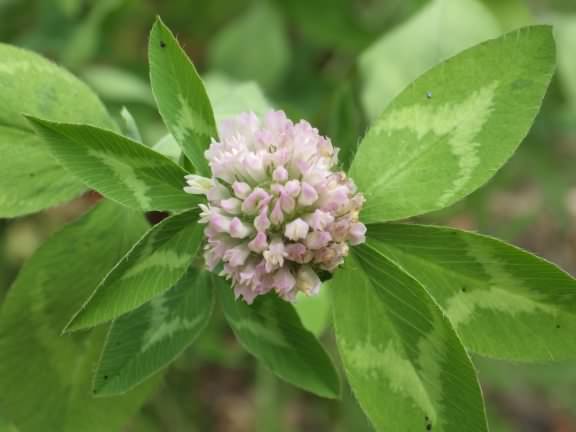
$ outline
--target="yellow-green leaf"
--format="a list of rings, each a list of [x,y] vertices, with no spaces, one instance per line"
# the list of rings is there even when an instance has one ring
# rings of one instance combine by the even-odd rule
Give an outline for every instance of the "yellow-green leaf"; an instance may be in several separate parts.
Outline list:
[[[555,48],[551,28],[547,26],[534,26],[520,29],[467,50],[428,71],[403,91],[374,123],[361,143],[351,168],[350,173],[367,200],[362,213],[363,222],[371,223],[406,218],[446,207],[468,195],[489,180],[514,152],[527,133],[538,111],[555,67]]]
[[[421,282],[443,308],[468,349],[485,356],[516,361],[554,361],[576,359],[576,340],[572,335],[576,334],[576,280],[552,264],[497,239],[451,228],[405,224],[369,225],[369,238],[378,243],[379,250]]]
[[[378,431],[386,432],[391,429],[399,431],[488,432],[481,392],[473,365],[450,323],[439,307],[420,284],[382,255],[378,246],[369,241],[366,245],[358,246],[330,283],[334,293],[334,320],[338,345],[346,374],[358,401]]]
[[[48,149],[27,122],[22,113],[38,116],[55,121],[63,121],[87,123],[103,127],[114,128],[113,123],[99,99],[88,87],[67,71],[35,53],[0,43],[0,93],[2,102],[0,106],[0,203],[0,217],[14,217],[38,211],[70,200],[80,195],[86,189],[83,184],[71,175],[52,158]]]

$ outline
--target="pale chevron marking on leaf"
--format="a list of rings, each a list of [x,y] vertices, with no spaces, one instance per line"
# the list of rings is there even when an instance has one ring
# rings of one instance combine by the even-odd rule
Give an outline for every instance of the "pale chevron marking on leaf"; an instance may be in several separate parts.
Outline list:
[[[192,253],[180,254],[171,250],[167,250],[163,251],[159,250],[147,256],[129,269],[122,277],[121,280],[129,279],[138,275],[143,272],[152,268],[159,267],[165,270],[178,270],[184,267],[188,264],[192,262],[193,255]]]
[[[479,263],[490,278],[488,289],[479,289],[464,293],[459,293],[447,300],[447,313],[455,328],[471,320],[476,309],[487,309],[514,316],[521,313],[542,312],[556,316],[555,308],[544,305],[544,298],[540,304],[537,293],[532,292],[518,279],[506,271],[504,264],[490,249],[470,240],[466,235],[460,238],[468,244],[467,253],[474,261]],[[530,296],[516,294],[500,287],[508,287],[511,286],[522,287]]]
[[[446,341],[446,328],[435,313],[434,318],[435,323],[432,331],[420,339],[417,345],[419,354],[417,361],[421,371],[426,378],[426,390],[428,395],[435,403],[435,410],[426,412],[438,429],[438,421],[445,419],[446,401],[444,400],[445,390],[442,381],[442,376],[445,371],[439,360],[445,357],[446,346],[444,342]]]
[[[124,162],[121,162],[114,157],[102,152],[93,150],[89,150],[89,154],[98,159],[103,163],[110,168],[119,181],[125,185],[132,192],[135,199],[142,208],[150,208],[151,200],[147,193],[150,188],[144,181],[139,180],[133,167],[130,166]]]
[[[438,136],[450,134],[449,144],[453,155],[458,159],[459,173],[452,185],[439,199],[438,205],[443,206],[464,187],[471,178],[480,161],[477,153],[480,143],[473,141],[488,119],[492,110],[494,97],[499,83],[495,81],[471,94],[467,99],[460,103],[451,103],[439,106],[421,105],[413,105],[390,112],[374,127],[374,134],[389,133],[399,130],[407,129],[415,132],[419,141],[430,132]],[[390,178],[399,173],[421,155],[425,148],[421,145],[413,148],[411,154],[405,156],[403,162],[398,164],[396,168],[372,184],[370,188],[374,191]],[[433,140],[429,140],[428,147],[437,143]]]
[[[487,309],[513,316],[522,313],[533,313],[538,311],[555,315],[554,310],[528,298],[492,286],[489,290],[480,289],[465,293],[460,293],[450,298],[447,302],[447,313],[452,323],[456,328],[466,323],[474,317],[474,313],[476,309]]]
[[[388,381],[393,392],[400,394],[412,400],[423,412],[430,413],[434,422],[436,409],[427,392],[420,377],[411,363],[399,354],[392,341],[388,343],[386,348],[374,346],[370,341],[349,343],[341,338],[341,344],[345,351],[347,360],[354,369],[365,371],[370,378],[376,380],[382,377]]]
[[[204,321],[205,317],[201,315],[196,316],[193,320],[188,320],[180,316],[170,317],[171,310],[166,306],[167,296],[160,296],[150,301],[150,325],[143,338],[144,343],[141,349],[142,354],[160,341],[171,338],[176,332],[181,331],[192,330]]]
[[[275,333],[275,332],[252,320],[244,319],[234,320],[234,324],[235,328],[238,332],[245,330],[250,333],[259,339],[266,340],[270,345],[274,345],[279,347],[283,347],[291,349],[292,347],[283,337],[283,333],[281,332]]]
[[[180,110],[178,114],[178,124],[173,126],[174,130],[174,134],[177,139],[177,141],[181,143],[185,141],[188,131],[191,130],[197,133],[210,137],[213,133],[211,128],[201,115],[192,110],[188,101],[180,94],[178,96],[178,100],[180,104]]]

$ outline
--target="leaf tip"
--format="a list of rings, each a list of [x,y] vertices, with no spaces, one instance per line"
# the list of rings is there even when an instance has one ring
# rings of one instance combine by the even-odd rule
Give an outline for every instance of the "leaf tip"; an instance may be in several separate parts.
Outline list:
[[[79,318],[81,315],[81,311],[78,311],[70,320],[65,326],[62,331],[61,335],[67,335],[86,328],[86,326],[81,322],[79,322]]]
[[[20,114],[34,126],[38,125],[42,125],[46,122],[45,121],[28,113],[23,112],[23,113]]]

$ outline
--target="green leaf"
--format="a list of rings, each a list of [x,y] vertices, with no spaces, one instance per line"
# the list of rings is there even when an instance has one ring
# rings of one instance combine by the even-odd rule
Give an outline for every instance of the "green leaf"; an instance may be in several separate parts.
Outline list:
[[[135,119],[129,110],[125,106],[120,110],[121,124],[121,128],[124,135],[131,140],[142,144],[143,140],[139,129]]]
[[[209,75],[206,79],[205,83],[212,106],[214,110],[214,114],[217,122],[229,117],[237,115],[244,112],[251,111],[260,116],[273,109],[257,84],[253,82],[237,82],[218,75]],[[171,134],[167,134],[153,146],[154,150],[168,157],[172,160],[178,161],[181,156],[181,148]]]
[[[576,108],[576,59],[573,54],[576,47],[576,15],[562,15],[554,17],[554,24],[555,34],[558,46],[558,69],[560,81],[572,107]]]
[[[473,366],[449,321],[420,284],[380,254],[378,245],[368,241],[367,245],[357,246],[330,283],[334,293],[334,318],[338,345],[348,379],[360,404],[378,431],[396,430],[400,431],[485,432],[487,428],[481,392]]]
[[[153,96],[148,83],[138,76],[124,70],[112,67],[99,65],[87,67],[82,73],[82,77],[104,100],[121,104],[132,103],[139,103],[152,106],[155,105]]]
[[[358,100],[357,96],[356,87],[353,82],[347,82],[339,88],[334,96],[328,124],[329,134],[334,144],[339,148],[338,159],[343,169],[348,170],[353,160],[365,128],[365,123],[364,114]]]
[[[103,279],[83,306],[74,316],[64,331],[73,331],[91,327],[114,319],[137,308],[175,285],[184,274],[200,248],[203,237],[203,228],[197,222],[198,212],[194,210],[167,218],[149,230]]]
[[[71,68],[78,69],[98,55],[103,32],[107,30],[103,29],[106,18],[122,6],[125,0],[100,0],[91,4],[87,9],[84,3],[82,16],[76,18],[77,24],[59,46],[58,56],[64,64],[70,65]]]
[[[181,210],[193,208],[199,203],[199,198],[183,192],[185,171],[174,162],[158,153],[136,142],[107,130],[99,129],[88,125],[56,123],[32,117],[28,117],[60,163],[87,185],[109,198],[129,207],[145,211],[156,210]]]
[[[267,89],[276,87],[285,76],[290,62],[290,47],[282,17],[270,2],[259,2],[254,3],[252,7],[243,15],[227,26],[215,36],[208,52],[208,59],[210,68],[239,80],[254,80]]]
[[[251,306],[240,300],[235,300],[231,287],[221,280],[219,290],[223,303],[225,315],[241,345],[278,376],[289,383],[326,398],[338,398],[340,394],[339,378],[330,358],[313,334],[304,328],[292,305],[273,294],[257,297]]]
[[[377,240],[379,250],[421,282],[443,308],[468,349],[486,356],[517,361],[543,361],[576,359],[576,341],[572,335],[576,334],[576,280],[552,264],[506,243],[489,237],[449,228],[401,224],[369,225],[369,239]]]
[[[182,153],[180,147],[174,138],[171,134],[167,134],[152,146],[153,150],[176,162],[180,160]]]
[[[149,50],[150,78],[153,92],[160,112],[168,129],[182,147],[183,151],[200,175],[209,176],[210,170],[204,154],[210,143],[211,139],[218,137],[211,106],[203,84],[194,66],[169,29],[168,29],[158,17],[150,34]]]
[[[329,282],[324,282],[318,294],[319,295],[309,296],[302,293],[298,295],[296,302],[294,303],[294,307],[300,318],[303,326],[315,335],[318,336],[322,335],[330,323],[331,317],[331,307],[329,293],[330,289]]]
[[[113,124],[104,107],[97,97],[89,88],[68,72],[37,54],[0,43],[0,141],[0,217],[14,217],[38,211],[70,200],[80,195],[86,188],[76,179],[67,173],[50,155],[48,150],[26,120],[21,114],[26,113],[55,120],[87,123],[112,128]]]
[[[362,92],[362,99],[369,118],[373,120],[377,118],[388,104],[406,87],[419,76],[430,68],[463,50],[490,38],[496,37],[501,33],[498,23],[485,6],[475,0],[433,0],[410,19],[395,29],[385,34],[361,55],[359,61],[359,70],[364,82],[364,88]]]
[[[534,24],[535,21],[530,11],[528,4],[522,0],[482,0],[482,2],[491,12],[499,22],[502,28],[506,31],[513,30],[520,27]]]
[[[374,37],[374,33],[385,26],[391,17],[397,18],[399,11],[403,12],[412,8],[414,3],[418,3],[425,0],[406,0],[394,3],[384,2],[363,3],[362,5],[346,0],[293,0],[287,1],[277,0],[273,2],[283,9],[284,14],[290,18],[292,25],[297,32],[299,38],[306,42],[305,46],[324,51],[344,51],[345,54],[349,53],[354,54],[366,46]]]
[[[273,109],[271,104],[266,98],[259,86],[254,82],[249,81],[245,82],[239,82],[225,78],[219,75],[208,75],[205,81],[206,87],[214,112],[215,117],[218,123],[225,118],[237,115],[241,113],[250,111],[255,113],[260,116]]]
[[[0,432],[18,432],[17,428],[10,422],[0,416]]]
[[[535,26],[521,29],[467,50],[427,72],[400,94],[373,125],[360,145],[350,172],[360,190],[365,194],[367,201],[363,211],[363,222],[369,223],[406,218],[446,207],[468,195],[489,180],[514,152],[527,133],[538,111],[554,69],[555,51],[551,28],[546,26]]]
[[[74,312],[93,287],[131,246],[148,225],[143,217],[109,202],[105,202],[77,221],[67,226],[43,244],[33,257],[25,264],[12,287],[0,312],[0,389],[0,412],[7,414],[12,422],[22,431],[63,432],[96,432],[121,430],[149,394],[152,387],[146,386],[119,398],[93,400],[90,389],[92,376],[105,335],[104,329],[64,338],[60,333],[68,316]]]
[[[211,283],[211,277],[209,273],[191,268],[175,286],[161,296],[157,297],[133,311],[119,318],[112,324],[95,378],[94,391],[96,395],[111,395],[125,392],[170,363],[189,345],[193,342],[206,326],[213,312],[214,300],[214,287]]]

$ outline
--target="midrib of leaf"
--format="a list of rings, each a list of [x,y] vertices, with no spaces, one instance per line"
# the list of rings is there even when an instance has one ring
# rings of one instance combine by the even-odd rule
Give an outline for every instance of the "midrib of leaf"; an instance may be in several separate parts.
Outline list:
[[[440,349],[434,338],[429,336],[438,330],[432,321],[423,317],[424,322],[431,323],[432,333],[425,333],[404,317],[385,304],[386,311],[395,318],[388,320],[397,335],[403,334],[394,320],[398,319],[414,330],[420,335],[418,345],[404,344],[400,346],[406,355],[406,360],[416,375],[418,380],[423,384],[422,388],[427,399],[431,401],[433,410],[432,414],[439,418],[443,415],[437,408],[443,408],[442,402],[438,400],[439,395],[443,395],[443,388],[439,383],[418,370],[417,366],[422,367],[423,351],[427,348],[421,345],[424,341],[433,351],[428,351],[428,355],[434,355],[438,358],[443,358],[445,350]],[[401,300],[383,285],[375,283],[374,279],[366,272],[367,280],[375,290],[375,295],[379,297],[378,290],[382,289],[401,303],[413,309],[407,302]],[[463,381],[450,370],[443,370],[443,375],[464,388],[468,388],[470,384]],[[465,409],[456,401],[446,400],[444,404],[450,405],[452,410],[462,413],[466,413]],[[445,320],[449,327],[450,323],[443,311],[433,298],[426,294],[433,306]],[[362,245],[394,265],[396,264],[368,243]],[[373,267],[375,266],[359,257],[354,257],[360,268]],[[368,295],[367,291],[364,301],[366,305],[366,313],[372,314]],[[459,345],[464,346],[457,332],[451,331]],[[467,351],[463,350],[466,359],[473,368],[473,363]],[[482,403],[481,411],[483,418],[486,419],[486,409]],[[367,341],[371,340],[372,329],[368,326]],[[481,398],[483,390],[477,385]],[[421,286],[417,279],[412,277],[413,281]],[[397,280],[388,273],[387,274],[390,279]],[[483,430],[488,430],[486,423]],[[402,267],[396,266],[402,271]],[[368,414],[362,406],[362,408],[368,416]],[[356,394],[354,387],[352,391]],[[412,276],[407,272],[408,277]],[[368,320],[369,325],[372,320]],[[414,398],[414,394],[409,397]]]
[[[416,254],[412,254],[383,241],[377,239],[376,241],[383,244],[385,248],[394,249],[398,255],[406,256],[422,265],[438,273],[444,273],[453,278],[465,279],[472,282],[476,285],[481,286],[485,282],[480,277],[456,271],[457,266],[453,266],[445,267],[435,261],[429,260]],[[558,307],[558,305],[550,305],[545,302],[540,302],[513,292],[499,288],[491,288],[497,291],[503,292],[507,295],[521,298],[523,301],[527,300],[533,303],[536,308],[556,316],[557,312],[551,307]],[[416,280],[420,279],[412,274],[408,268],[399,262],[391,255],[385,255],[385,258],[392,262]],[[485,269],[483,263],[478,262],[471,257],[471,260],[465,261],[443,261],[444,264],[469,264],[470,262],[479,263],[486,274],[487,278],[491,279],[492,277]],[[430,247],[414,246],[421,249],[436,249],[440,250],[444,249],[453,251],[453,249],[440,247]],[[564,313],[576,316],[576,310],[560,309]],[[523,285],[526,290],[526,295],[535,294]],[[552,264],[538,257],[541,261]],[[502,264],[496,261],[492,264]],[[514,265],[511,262],[507,265]],[[517,285],[522,285],[519,281]],[[482,287],[478,290],[484,290]],[[521,266],[519,263],[515,265]],[[429,290],[423,285],[427,291]]]
[[[116,175],[115,169],[103,160],[102,158],[113,157],[118,154],[129,157],[131,155],[123,151],[117,153],[113,151],[111,152],[89,149],[88,154],[93,153],[91,157],[96,158]],[[121,161],[121,165],[125,166],[132,170],[135,174],[134,179],[143,182],[139,179],[152,180],[148,183],[153,184],[157,182],[157,178],[149,175],[144,171],[140,170],[146,166],[131,165]],[[136,197],[137,193],[131,184],[125,182],[120,179],[128,190],[134,195],[134,199],[141,205],[141,197]],[[60,129],[57,132],[50,128],[53,131],[63,136],[70,141],[74,142],[78,140],[72,135]],[[179,191],[173,195],[180,198],[181,195],[180,190],[170,183],[165,182],[164,185],[175,191]],[[142,146],[138,142],[134,141],[128,137],[121,136],[122,138],[137,146]],[[108,198],[127,207],[126,205],[113,197]],[[111,132],[115,132],[109,129],[102,129]],[[96,156],[96,154],[102,155],[103,157]],[[152,166],[148,160],[148,166]],[[171,195],[165,195],[166,198]],[[148,190],[149,186],[145,185]],[[184,186],[184,178],[182,183]],[[140,159],[139,162],[143,162]],[[148,196],[146,199],[150,199]]]
[[[428,340],[427,334],[414,325],[405,317],[399,314],[391,308],[387,307],[387,311],[397,319],[405,323],[421,335],[420,340]],[[434,322],[428,319],[412,307],[412,305],[402,300],[390,290],[386,289],[383,285],[378,284],[376,288],[386,290],[389,295],[393,297],[399,302],[407,306],[431,326],[431,328],[435,328]],[[365,246],[380,256],[396,265],[396,264],[368,243],[366,243]],[[441,313],[445,317],[444,311],[442,309],[431,296],[429,296],[430,300]],[[441,358],[444,352],[435,344],[431,343],[436,352]],[[376,267],[360,259],[358,261],[361,267]],[[410,346],[402,345],[405,350],[410,349],[414,353],[418,354],[417,349]],[[396,328],[396,332],[400,333],[397,326],[394,322],[394,320],[390,320],[392,325]],[[421,285],[419,281],[411,275],[407,273],[415,282]],[[375,285],[372,278],[368,276],[369,281],[373,287]],[[446,373],[453,378],[457,377],[450,372]],[[455,333],[460,343],[462,342],[456,332]],[[392,279],[397,280],[389,274],[387,275]],[[458,379],[454,380],[458,382],[462,382]],[[411,357],[415,358],[418,356],[413,356]],[[404,270],[400,267],[398,268],[402,270]],[[468,356],[467,351],[466,354]]]

